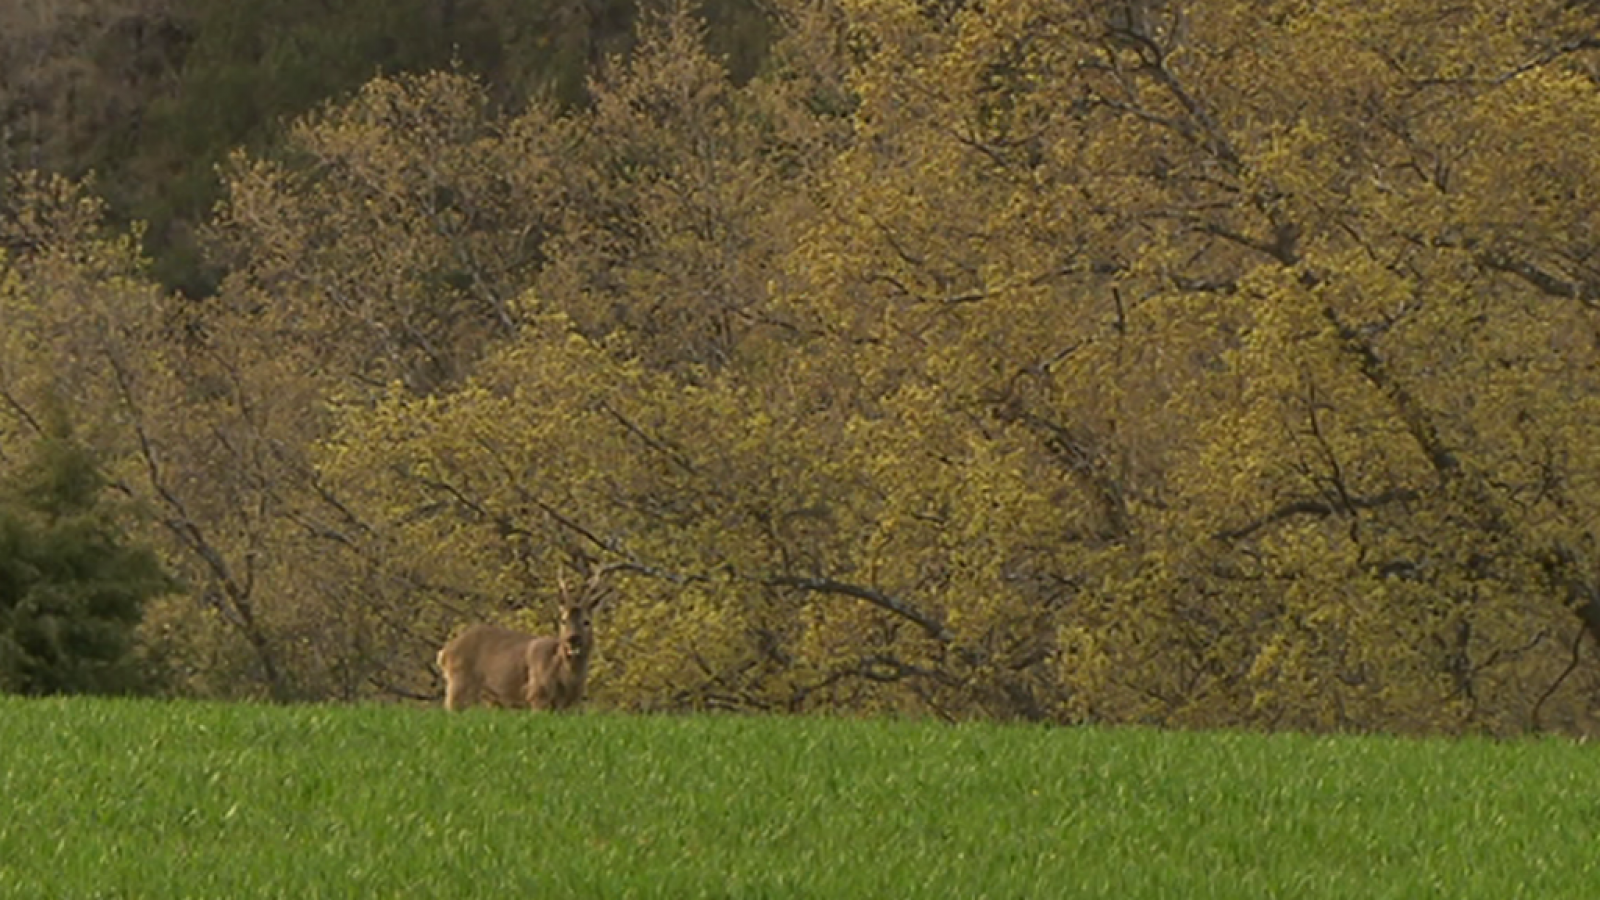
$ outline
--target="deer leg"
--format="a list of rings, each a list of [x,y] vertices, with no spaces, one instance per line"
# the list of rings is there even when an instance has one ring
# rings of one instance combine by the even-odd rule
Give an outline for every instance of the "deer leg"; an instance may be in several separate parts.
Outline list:
[[[459,711],[471,706],[476,700],[476,692],[472,690],[467,679],[447,676],[447,687],[445,701],[445,709],[452,711]]]

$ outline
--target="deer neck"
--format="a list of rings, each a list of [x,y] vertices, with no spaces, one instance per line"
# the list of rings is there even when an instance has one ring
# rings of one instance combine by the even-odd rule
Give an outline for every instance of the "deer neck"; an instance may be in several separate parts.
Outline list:
[[[585,636],[576,636],[575,639],[563,640],[559,646],[558,655],[563,665],[574,672],[581,673],[586,670],[594,645],[592,638]]]

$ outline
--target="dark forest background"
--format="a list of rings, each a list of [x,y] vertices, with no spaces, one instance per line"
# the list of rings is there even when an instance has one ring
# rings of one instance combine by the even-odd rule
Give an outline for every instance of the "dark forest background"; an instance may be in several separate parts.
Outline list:
[[[658,0],[277,0],[243,4],[227,0],[10,0],[0,8],[0,170],[41,169],[79,178],[92,174],[115,222],[145,222],[145,246],[163,283],[195,296],[214,290],[217,272],[206,265],[194,234],[220,196],[219,165],[233,148],[270,153],[293,118],[349,95],[374,76],[448,69],[480,78],[494,104],[512,110],[538,95],[568,106],[587,102],[586,81],[606,54],[627,54],[639,14],[665,11],[672,4]],[[695,8],[706,27],[706,43],[736,79],[748,79],[760,64],[772,34],[772,17],[759,0],[711,0]]]

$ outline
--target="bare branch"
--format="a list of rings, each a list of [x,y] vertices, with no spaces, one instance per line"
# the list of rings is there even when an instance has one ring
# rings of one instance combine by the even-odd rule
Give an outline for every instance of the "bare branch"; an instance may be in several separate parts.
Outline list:
[[[1545,295],[1555,297],[1573,299],[1591,309],[1600,308],[1600,284],[1593,280],[1569,279],[1501,250],[1492,250],[1479,253],[1476,258],[1479,265],[1487,269],[1516,276]]]
[[[288,685],[278,668],[275,652],[256,616],[252,598],[254,574],[254,552],[246,553],[244,582],[240,580],[221,552],[191,515],[183,502],[166,483],[155,447],[146,428],[143,410],[136,398],[132,375],[104,332],[102,327],[101,340],[121,401],[128,411],[146,477],[166,511],[160,518],[163,525],[204,564],[227,601],[231,619],[255,652],[270,690],[275,699],[288,700]]]
[[[642,427],[627,417],[608,402],[600,401],[598,408],[611,417],[629,433],[637,438],[649,448],[659,453],[676,467],[692,475],[700,475],[697,468],[684,452],[672,446],[665,440],[649,433]]]
[[[1545,703],[1577,668],[1580,664],[1582,644],[1587,631],[1580,629],[1577,633],[1573,642],[1570,661],[1557,678],[1543,691],[1531,710],[1530,717],[1530,724],[1535,731],[1542,730],[1541,717],[1541,711]]]
[[[0,384],[0,397],[11,410],[28,425],[32,432],[41,435],[45,433],[42,425],[18,399],[7,389]]]
[[[764,580],[766,585],[776,587],[788,587],[810,592],[833,594],[861,599],[873,605],[907,619],[918,625],[932,638],[946,645],[954,642],[954,636],[939,618],[912,606],[897,598],[873,588],[826,578],[817,578],[794,576],[778,576]]]
[[[1322,500],[1302,499],[1284,504],[1266,514],[1237,527],[1216,533],[1214,538],[1224,541],[1233,541],[1245,538],[1269,526],[1299,516],[1312,516],[1323,518],[1343,512],[1365,509],[1373,509],[1395,503],[1413,502],[1419,496],[1416,491],[1408,489],[1394,489],[1370,497],[1344,496],[1338,505]]]

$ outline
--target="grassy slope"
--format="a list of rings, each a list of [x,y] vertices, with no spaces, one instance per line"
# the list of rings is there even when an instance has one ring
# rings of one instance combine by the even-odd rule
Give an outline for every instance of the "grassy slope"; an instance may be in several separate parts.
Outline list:
[[[1562,742],[1490,743],[1012,728],[812,719],[569,717],[476,713],[459,716],[404,708],[288,708],[97,701],[0,700],[0,896],[585,897],[1541,897],[1600,897],[1600,750]]]

